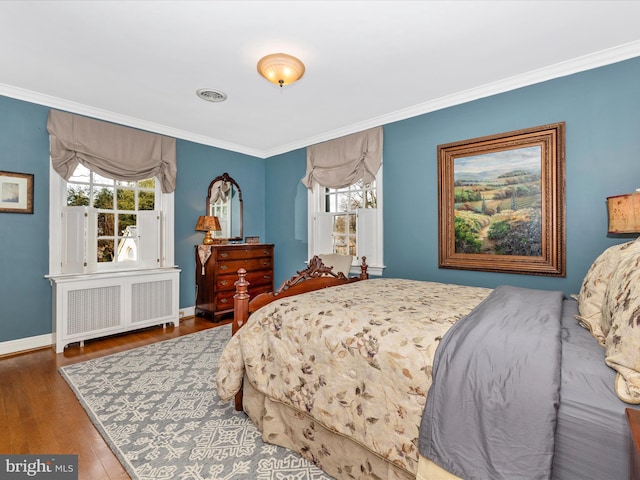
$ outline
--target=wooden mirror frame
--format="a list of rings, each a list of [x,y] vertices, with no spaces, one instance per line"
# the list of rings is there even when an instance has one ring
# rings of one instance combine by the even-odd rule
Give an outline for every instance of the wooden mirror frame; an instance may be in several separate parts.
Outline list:
[[[211,202],[210,204],[212,190],[213,186],[219,181],[229,182],[236,187],[239,204],[239,218],[236,220],[239,221],[239,235],[230,237],[224,237],[231,241],[243,240],[243,203],[241,190],[237,182],[225,172],[220,176],[213,179],[208,188],[207,194],[205,211],[207,215],[210,215]]]

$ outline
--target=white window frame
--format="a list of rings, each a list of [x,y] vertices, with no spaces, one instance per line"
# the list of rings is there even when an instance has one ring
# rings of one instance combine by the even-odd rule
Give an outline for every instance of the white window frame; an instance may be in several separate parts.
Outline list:
[[[369,266],[368,271],[371,275],[381,276],[385,267],[383,260],[383,194],[382,165],[376,176],[376,187],[377,209],[359,209],[357,215],[357,236],[356,247],[358,254],[354,258],[349,274],[356,275],[360,273],[361,254],[366,255],[366,262]],[[324,187],[316,183],[312,190],[308,192],[308,259],[320,254],[331,253],[332,249],[331,233],[332,227],[329,214],[324,213]],[[368,226],[362,229],[362,223],[366,221]],[[364,248],[367,252],[361,253]]]
[[[86,274],[97,274],[118,271],[124,272],[129,271],[133,272],[161,268],[174,268],[174,197],[173,193],[162,193],[156,197],[156,211],[160,212],[159,244],[160,258],[158,263],[152,267],[144,262],[137,262],[133,264],[125,262],[109,262],[109,265],[101,265],[94,271]],[[54,170],[50,161],[49,177],[50,181],[49,210],[49,276],[63,275],[63,256],[65,232],[63,230],[63,224],[61,220],[67,199],[67,182]]]

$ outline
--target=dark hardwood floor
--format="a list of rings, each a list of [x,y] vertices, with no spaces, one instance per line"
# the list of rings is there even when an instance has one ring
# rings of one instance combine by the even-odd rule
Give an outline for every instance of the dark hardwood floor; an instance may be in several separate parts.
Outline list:
[[[92,423],[66,382],[57,371],[59,367],[107,355],[218,326],[228,322],[213,323],[200,317],[189,317],[181,320],[179,327],[167,326],[165,330],[160,326],[97,340],[86,341],[84,347],[74,344],[66,348],[64,353],[56,354],[52,347],[9,356],[0,357],[0,454],[78,454],[79,480],[109,480],[130,478]]]

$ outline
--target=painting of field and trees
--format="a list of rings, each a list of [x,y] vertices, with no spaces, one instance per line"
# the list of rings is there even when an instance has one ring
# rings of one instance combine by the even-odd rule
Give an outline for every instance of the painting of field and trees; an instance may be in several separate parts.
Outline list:
[[[540,256],[542,251],[541,216],[541,150],[539,146],[495,152],[456,159],[454,165],[454,203],[455,253],[477,253],[503,255]]]
[[[564,276],[566,272],[565,237],[565,123],[561,122],[520,130],[438,145],[438,268],[462,269],[521,274]]]

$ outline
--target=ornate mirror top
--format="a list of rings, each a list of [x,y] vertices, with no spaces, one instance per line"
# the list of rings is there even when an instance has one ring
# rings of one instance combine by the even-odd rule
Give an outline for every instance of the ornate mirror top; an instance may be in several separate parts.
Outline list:
[[[223,175],[216,177],[209,185],[206,203],[206,209],[207,215],[218,217],[221,227],[221,231],[215,233],[214,237],[225,238],[234,241],[243,240],[243,206],[241,189],[234,179],[225,172]]]

